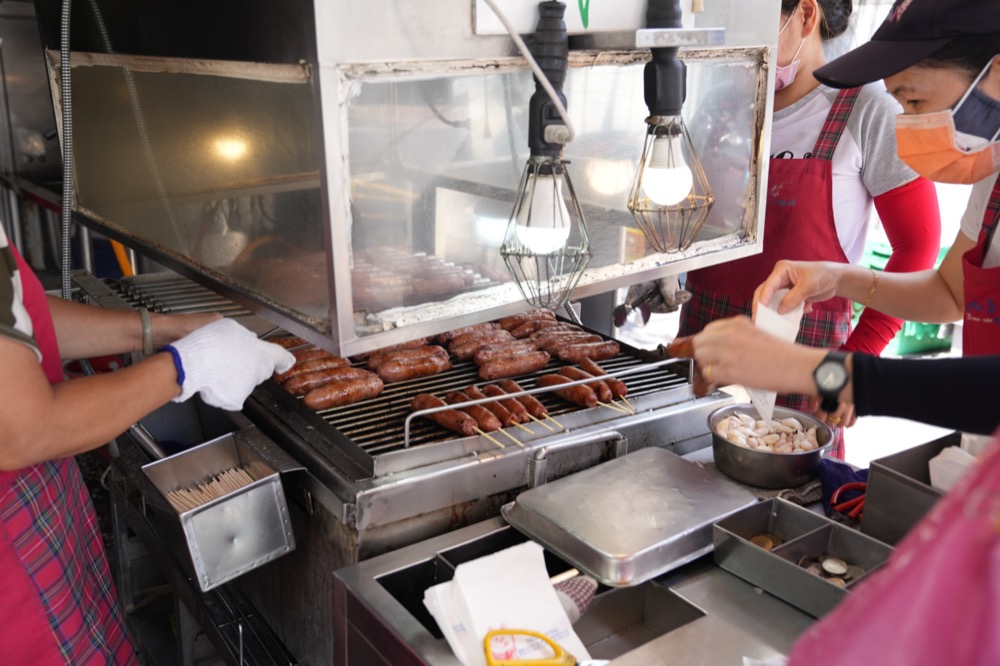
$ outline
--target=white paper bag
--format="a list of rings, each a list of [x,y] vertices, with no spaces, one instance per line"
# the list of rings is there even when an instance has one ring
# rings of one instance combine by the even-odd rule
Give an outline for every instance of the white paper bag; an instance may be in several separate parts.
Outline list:
[[[762,330],[788,342],[794,342],[797,336],[804,308],[804,304],[781,316],[776,310],[758,302],[755,317],[755,325]],[[750,399],[762,420],[772,420],[776,398],[776,392],[747,388]],[[772,300],[776,307],[789,290],[785,289],[776,292]]]
[[[490,630],[503,628],[532,630],[546,635],[579,661],[591,658],[588,652],[572,628],[570,621],[552,585],[545,567],[542,546],[530,541],[458,566],[453,580],[427,589],[424,601],[459,660],[466,666],[486,666],[483,639]],[[547,648],[534,651],[523,647],[517,651],[520,659],[539,658],[549,653]]]

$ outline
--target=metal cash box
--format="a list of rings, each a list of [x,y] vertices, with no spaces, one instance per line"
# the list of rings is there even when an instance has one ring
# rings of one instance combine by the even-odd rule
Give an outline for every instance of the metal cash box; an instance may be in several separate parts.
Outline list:
[[[148,495],[155,518],[160,523],[175,557],[204,592],[210,590],[293,550],[295,543],[285,497],[279,473],[249,444],[257,429],[247,428],[220,437],[172,456],[144,465],[141,470],[154,489]],[[198,485],[221,473],[236,468],[245,468],[254,481],[191,509],[181,511],[175,508],[166,496],[173,491]]]
[[[718,566],[817,618],[827,614],[856,585],[885,563],[893,550],[890,546],[795,504],[777,498],[761,502],[721,520],[713,525],[714,559]],[[862,568],[867,572],[841,588],[797,565],[802,556],[816,556],[827,554]],[[753,536],[766,533],[776,535],[782,543],[769,551],[749,542]]]

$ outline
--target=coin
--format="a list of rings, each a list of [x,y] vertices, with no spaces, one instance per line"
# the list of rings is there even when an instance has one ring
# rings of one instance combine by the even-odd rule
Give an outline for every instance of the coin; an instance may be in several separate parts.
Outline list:
[[[810,573],[817,576],[821,576],[823,572],[821,566],[817,563],[813,563],[804,568],[805,570]]]
[[[833,576],[824,577],[824,579],[833,584],[837,586],[845,589],[847,584],[842,578]]]
[[[821,559],[822,569],[828,573],[837,576],[843,576],[847,571],[847,564],[842,560],[838,558],[828,556]]]
[[[773,548],[774,544],[771,538],[765,534],[759,534],[750,539],[751,543],[769,552]]]
[[[804,568],[816,563],[818,561],[812,556],[808,555],[804,555],[800,557],[797,563],[799,567],[803,567]]]
[[[765,533],[764,536],[768,537],[772,541],[773,547],[777,547],[783,544],[783,539],[774,534],[770,533]]]
[[[858,579],[866,573],[866,570],[860,567],[853,565],[848,565],[844,578],[849,581],[852,581]]]

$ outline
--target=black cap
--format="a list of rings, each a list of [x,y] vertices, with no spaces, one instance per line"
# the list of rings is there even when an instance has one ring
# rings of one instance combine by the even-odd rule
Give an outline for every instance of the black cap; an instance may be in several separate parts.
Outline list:
[[[812,74],[822,83],[835,88],[852,88],[891,76],[915,64],[944,47],[956,37],[979,34],[1000,33],[1000,3],[996,0],[896,0],[883,23],[869,42],[820,67]]]

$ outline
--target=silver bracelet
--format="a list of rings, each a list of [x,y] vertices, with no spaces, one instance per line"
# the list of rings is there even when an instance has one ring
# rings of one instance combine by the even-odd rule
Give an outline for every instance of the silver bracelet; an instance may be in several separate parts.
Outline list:
[[[137,308],[141,319],[142,327],[143,353],[147,356],[152,356],[155,351],[153,343],[152,326],[149,311],[143,307]]]

